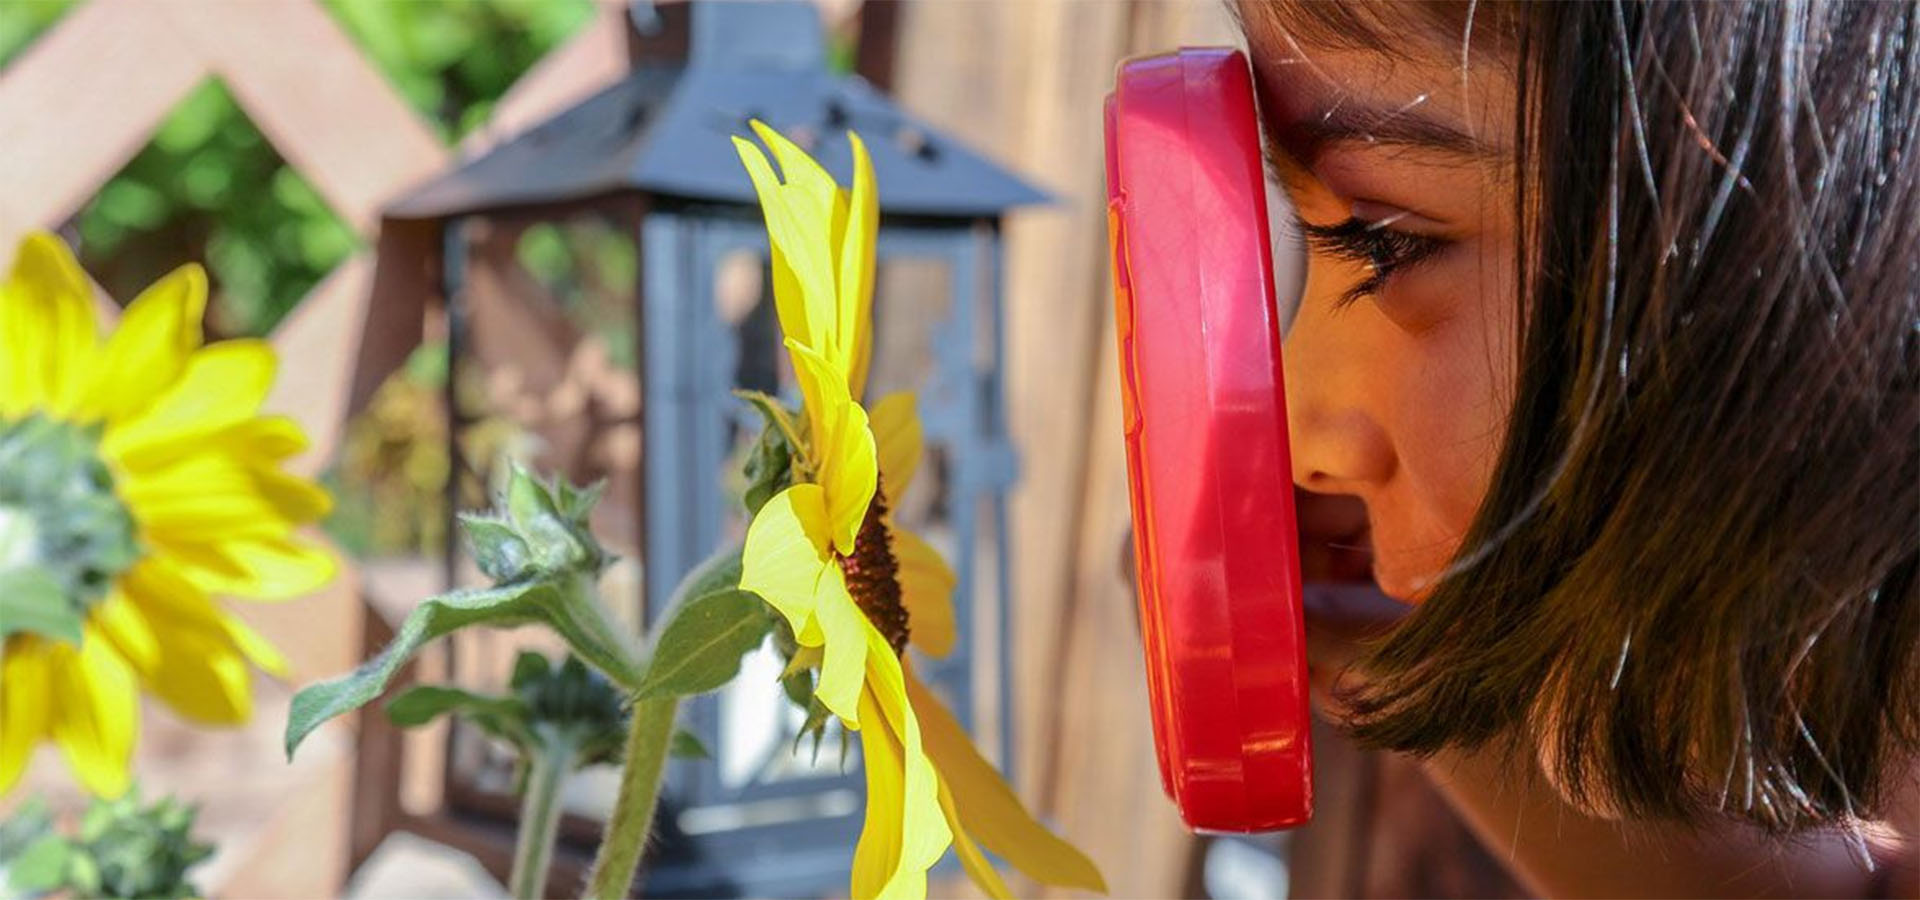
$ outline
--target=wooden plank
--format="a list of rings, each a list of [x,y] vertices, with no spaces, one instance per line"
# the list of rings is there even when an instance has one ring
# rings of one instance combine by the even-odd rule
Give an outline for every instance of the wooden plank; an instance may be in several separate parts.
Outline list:
[[[344,262],[317,285],[274,331],[272,341],[281,359],[278,375],[264,407],[267,411],[291,416],[302,424],[310,441],[309,449],[289,465],[290,470],[312,476],[329,461],[345,427],[350,393],[367,327],[374,260],[363,252]]]
[[[167,5],[122,0],[94,0],[74,10],[12,62],[0,79],[0,147],[5,147],[6,164],[0,167],[0,246],[12,247],[28,229],[55,227],[81,207],[99,187],[139,151],[172,108],[209,72],[192,47],[181,42],[162,11]]]
[[[449,156],[437,137],[373,67],[336,23],[312,0],[265,0],[243,3],[154,3],[226,82],[235,99],[286,160],[307,178],[340,216],[362,234],[373,234],[380,207],[398,192],[440,170]]]

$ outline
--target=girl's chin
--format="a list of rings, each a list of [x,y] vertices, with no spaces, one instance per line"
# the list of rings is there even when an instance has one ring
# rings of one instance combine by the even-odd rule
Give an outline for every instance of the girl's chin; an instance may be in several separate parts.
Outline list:
[[[1373,566],[1373,577],[1381,592],[1392,598],[1411,605],[1420,605],[1432,593],[1432,575],[1423,573],[1417,574],[1376,557]]]

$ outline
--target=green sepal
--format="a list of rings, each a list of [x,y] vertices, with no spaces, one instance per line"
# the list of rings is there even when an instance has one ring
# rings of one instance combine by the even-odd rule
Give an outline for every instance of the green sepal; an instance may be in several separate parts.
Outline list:
[[[564,485],[566,511],[552,489],[518,463],[511,463],[504,500],[505,521],[528,546],[535,567],[544,572],[577,571],[598,574],[611,560],[586,527],[587,512],[598,494],[595,490],[577,491],[558,478],[555,484]]]
[[[16,569],[0,572],[0,642],[15,632],[30,632],[76,645],[81,641],[84,615],[79,607],[68,600],[60,584],[45,572],[34,569]]]
[[[792,484],[792,454],[788,442],[770,427],[765,429],[755,443],[745,462],[742,470],[747,484],[742,494],[742,502],[750,518],[757,515],[764,504]]]
[[[585,527],[589,525],[589,516],[604,494],[606,483],[606,479],[600,479],[585,487],[576,487],[563,478],[557,478],[555,485],[555,501],[560,513],[578,526]]]
[[[777,432],[795,449],[801,447],[802,421],[777,398],[760,391],[736,389],[734,395],[753,406],[766,419],[768,426]]]
[[[515,581],[533,574],[535,570],[532,550],[508,523],[488,516],[462,513],[458,518],[460,526],[466,535],[477,566],[486,575],[497,582]]]
[[[765,425],[748,454],[743,467],[746,485],[742,495],[743,504],[751,519],[767,501],[794,482],[796,471],[807,468],[801,421],[775,397],[758,391],[736,390],[735,395],[753,406],[763,417]]]
[[[545,578],[535,581],[451,592],[422,602],[411,612],[388,647],[347,675],[307,687],[294,696],[289,713],[285,743],[289,757],[303,739],[323,722],[358,708],[381,694],[391,678],[422,646],[459,628],[480,625],[501,629],[542,622],[558,633],[575,653],[623,687],[639,685],[640,668],[589,595],[592,588],[578,577]]]

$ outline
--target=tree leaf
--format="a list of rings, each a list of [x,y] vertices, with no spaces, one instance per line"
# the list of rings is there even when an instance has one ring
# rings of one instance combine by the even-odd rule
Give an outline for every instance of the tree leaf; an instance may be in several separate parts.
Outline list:
[[[637,692],[638,699],[699,694],[721,687],[739,673],[741,657],[761,645],[771,625],[763,601],[756,595],[735,588],[699,595],[677,607],[663,628]]]
[[[77,645],[81,640],[84,617],[78,608],[67,600],[59,584],[45,572],[33,569],[16,569],[0,573],[0,641],[15,632],[32,632]]]
[[[541,621],[554,629],[578,655],[607,674],[616,684],[637,685],[640,673],[630,654],[589,596],[591,589],[576,578],[555,578],[483,589],[460,590],[424,601],[411,612],[388,647],[349,674],[302,689],[292,700],[286,733],[286,748],[289,755],[310,732],[326,721],[360,707],[381,694],[392,677],[423,645],[462,627],[481,625],[503,629]]]
[[[712,754],[702,741],[695,735],[688,731],[681,729],[676,729],[670,740],[669,751],[670,755],[677,758],[700,759],[710,759]]]

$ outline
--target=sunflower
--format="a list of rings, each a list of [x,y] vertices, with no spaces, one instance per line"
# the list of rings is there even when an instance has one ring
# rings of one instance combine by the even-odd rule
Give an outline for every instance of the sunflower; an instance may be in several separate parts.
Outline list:
[[[981,849],[991,850],[1034,879],[1048,884],[1105,890],[1097,869],[1084,855],[1035,821],[950,713],[912,671],[907,646],[938,657],[950,651],[956,631],[950,597],[957,580],[935,549],[894,522],[892,514],[922,455],[922,434],[912,394],[890,394],[866,410],[859,402],[872,350],[870,329],[877,202],[871,163],[859,136],[849,133],[855,171],[850,193],[798,147],[757,120],[752,126],[776,158],[786,181],[779,180],[759,146],[738,137],[734,141],[760,199],[769,231],[776,308],[802,394],[805,421],[790,428],[797,453],[793,484],[766,502],[750,523],[743,551],[741,587],[760,595],[786,619],[808,659],[820,661],[815,697],[861,739],[868,792],[864,826],[853,860],[853,896],[925,896],[927,870],[952,846],[968,874],[993,897],[1008,896],[1007,888]]]
[[[202,345],[201,321],[207,297],[206,277],[196,265],[179,268],[146,290],[126,308],[117,330],[102,340],[94,318],[92,287],[65,245],[48,234],[31,234],[21,243],[0,297],[0,610],[0,794],[15,785],[37,743],[50,738],[87,790],[117,797],[128,788],[130,758],[139,727],[138,694],[143,687],[190,721],[209,724],[241,723],[251,713],[251,666],[284,676],[286,664],[273,646],[214,603],[215,595],[277,600],[311,592],[331,578],[335,564],[329,554],[294,537],[294,529],[327,513],[330,498],[312,482],[281,472],[280,464],[306,447],[301,429],[289,419],[259,415],[277,364],[270,346],[254,339]]]

